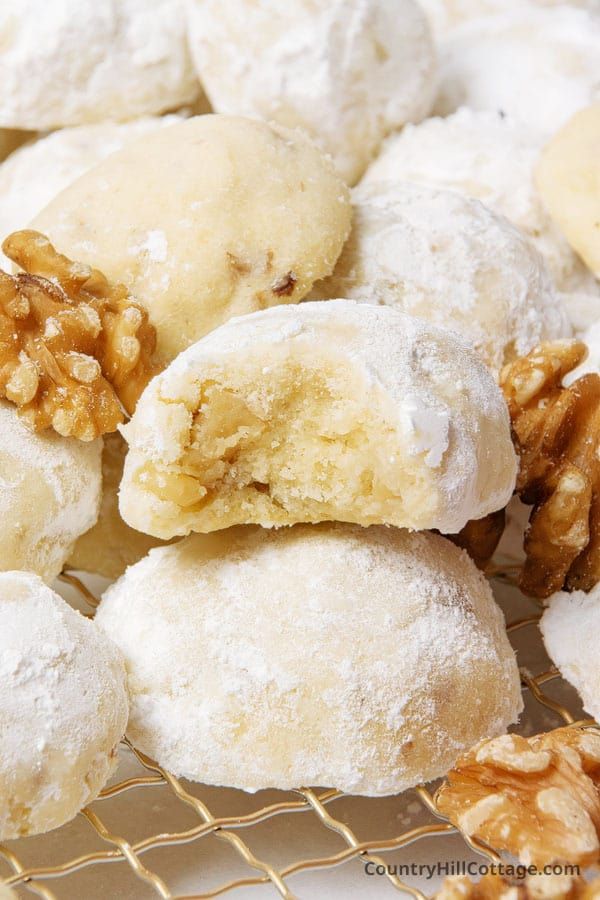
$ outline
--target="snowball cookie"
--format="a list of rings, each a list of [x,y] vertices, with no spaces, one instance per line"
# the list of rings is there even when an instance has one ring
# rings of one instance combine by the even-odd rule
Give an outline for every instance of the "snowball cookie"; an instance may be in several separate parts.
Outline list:
[[[194,100],[199,90],[187,47],[182,0],[110,0],[103,2],[92,0],[16,0],[0,4],[0,83],[0,126],[40,130],[110,119],[119,120],[176,108]]]
[[[86,443],[52,433],[34,434],[23,424],[12,405],[0,400],[0,570],[20,569],[35,572],[49,583],[59,574],[77,538],[91,527],[97,519],[101,487],[101,441]]]
[[[291,789],[303,785],[333,786],[349,793],[381,795],[394,793],[444,774],[463,750],[482,738],[502,733],[522,709],[518,671],[500,613],[486,581],[465,553],[440,536],[374,527],[327,525],[268,531],[250,528],[209,536],[196,535],[153,552],[134,566],[104,595],[96,621],[120,647],[126,660],[131,706],[128,734],[134,744],[175,774],[196,780],[253,791],[265,788]]]
[[[549,7],[560,6],[567,2],[569,6],[573,6],[587,8],[596,12],[600,11],[600,0],[419,0],[420,4],[425,12],[436,36],[441,37],[451,28],[465,21],[485,15],[497,13],[522,11],[524,7]]]
[[[341,174],[352,184],[359,178],[385,135],[410,121],[419,121],[429,113],[436,87],[434,50],[426,18],[416,0],[340,0],[320,4],[310,0],[291,0],[283,5],[279,0],[239,0],[223,4],[222,0],[188,0],[191,51],[201,80],[215,111],[261,117],[291,127],[300,126],[315,138],[323,150],[332,155]]]
[[[59,192],[108,155],[119,150],[128,142],[155,129],[176,123],[180,117],[175,116],[147,117],[125,123],[108,122],[62,129],[28,143],[14,152],[0,167],[0,242],[11,232],[27,227],[29,223]],[[9,266],[9,262],[0,254],[0,265]]]
[[[544,150],[537,169],[537,183],[542,199],[553,218],[565,234],[571,245],[600,279],[600,102],[577,113],[551,141]]]
[[[167,360],[230,317],[272,305],[301,300],[316,280],[331,273],[350,228],[351,207],[346,187],[317,148],[301,134],[256,120],[205,114],[144,136],[101,163],[66,189],[35,220],[34,227],[48,235],[59,251],[102,270],[109,278],[124,282],[146,307],[158,332],[159,349]]]
[[[600,97],[600,17],[585,10],[562,6],[552,9],[539,9],[525,6],[504,15],[483,17],[467,23],[454,30],[440,46],[440,89],[435,106],[437,114],[447,115],[463,105],[477,110],[500,110],[527,123],[544,134],[550,134],[562,126],[573,113]]]
[[[531,239],[544,258],[559,288],[568,291],[578,289],[591,278],[543,207],[534,183],[534,171],[541,147],[540,137],[525,124],[494,112],[480,112],[464,109],[447,118],[432,118],[416,126],[408,126],[398,135],[391,137],[386,143],[381,154],[367,171],[362,183],[386,180],[409,180],[449,188],[479,199],[487,206],[505,216]]]
[[[125,665],[118,649],[96,625],[74,610],[35,575],[22,572],[0,573],[0,841],[49,831],[72,819],[80,809],[96,797],[117,765],[117,746],[125,730],[128,714]]]
[[[469,519],[481,517],[507,504],[514,486],[516,466],[506,405],[490,371],[459,336],[393,309],[343,300],[276,307],[231,321],[187,350],[146,388],[130,422],[123,430],[129,446],[120,493],[121,516],[133,527],[160,538],[217,530],[231,525],[255,523],[266,527],[331,520],[458,532]]]
[[[78,539],[68,559],[68,564],[73,568],[101,575],[113,579],[118,578],[128,566],[138,561],[147,554],[152,547],[158,546],[161,542],[127,526],[120,515],[118,507],[118,490],[122,476],[127,445],[119,433],[105,435],[102,456],[102,496],[97,523],[87,532]]]
[[[516,355],[524,355],[541,341],[570,334],[562,302],[556,293],[543,260],[526,238],[504,218],[491,212],[478,201],[451,191],[405,182],[374,182],[355,189],[353,229],[332,276],[316,286],[319,298],[346,297],[360,301],[390,305],[464,335],[495,373]]]
[[[598,636],[600,632],[600,585],[596,585],[589,594],[579,590],[572,593],[559,592],[550,598],[549,605],[540,622],[540,626],[548,654],[559,669],[564,678],[577,689],[582,699],[585,711],[600,722],[600,660],[598,654]]]

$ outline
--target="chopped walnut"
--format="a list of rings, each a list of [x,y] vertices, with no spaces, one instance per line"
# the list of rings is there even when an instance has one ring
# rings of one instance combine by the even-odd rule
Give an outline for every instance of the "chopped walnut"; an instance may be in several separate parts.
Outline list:
[[[496,849],[507,851],[525,863],[542,867],[547,864],[564,863],[585,866],[600,863],[600,731],[566,727],[526,739],[516,735],[506,735],[478,744],[460,759],[436,795],[438,810],[468,836],[475,836]]]
[[[526,560],[520,575],[520,587],[527,595],[544,598],[561,589],[589,591],[600,579],[600,374],[586,374],[567,387],[562,386],[563,378],[584,359],[587,351],[585,345],[576,341],[556,341],[544,344],[505,367],[501,374],[501,383],[509,408],[512,423],[513,439],[520,461],[516,492],[523,502],[533,507],[525,540]],[[492,543],[483,541],[482,534],[494,529],[495,519],[490,517],[478,523],[470,523],[454,540],[466,549],[483,566],[495,549]]]
[[[109,283],[100,272],[57,253],[46,237],[34,231],[20,231],[9,236],[2,245],[3,252],[24,271],[13,276],[0,271],[0,394],[17,406],[22,417],[36,432],[51,427],[60,434],[87,441],[114,430],[123,419],[122,407],[131,414],[142,391],[155,372],[152,361],[157,336],[145,310],[131,299],[124,285]]]
[[[435,896],[435,900],[600,900],[600,881],[586,883],[583,878],[566,875],[532,875],[521,881],[513,881],[496,874],[486,874],[477,884],[465,876],[450,876],[445,879],[440,889]]]

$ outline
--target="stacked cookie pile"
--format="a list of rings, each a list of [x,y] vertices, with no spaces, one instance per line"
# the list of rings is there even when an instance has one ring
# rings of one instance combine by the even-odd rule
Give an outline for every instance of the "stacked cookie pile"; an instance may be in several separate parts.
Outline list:
[[[584,352],[571,336],[593,326],[598,308],[599,107],[590,58],[600,58],[600,17],[596,11],[529,3],[497,16],[492,4],[426,4],[440,45],[416,0],[348,0],[330,5],[162,0],[150,10],[128,0],[116,20],[98,5],[29,2],[24,5],[48,39],[32,44],[30,16],[0,10],[0,119],[7,156],[0,169],[2,247],[6,262],[0,289],[0,839],[37,833],[61,825],[98,794],[117,763],[117,746],[123,735],[178,776],[251,791],[318,783],[365,795],[387,795],[446,774],[477,743],[502,736],[522,711],[518,665],[482,569],[496,547],[513,491],[533,508],[522,584],[538,597],[554,594],[543,625],[550,652],[564,617],[574,635],[597,615],[595,414],[600,407],[600,375],[575,370]],[[65,565],[112,579],[94,621],[85,621],[48,587]],[[600,689],[556,651],[556,658],[595,713]],[[508,47],[516,60],[515,79],[528,75],[523,91],[500,75]],[[557,50],[550,88],[539,84],[549,45]],[[95,37],[74,70],[69,62],[90,30]],[[584,586],[583,597],[556,591]]]

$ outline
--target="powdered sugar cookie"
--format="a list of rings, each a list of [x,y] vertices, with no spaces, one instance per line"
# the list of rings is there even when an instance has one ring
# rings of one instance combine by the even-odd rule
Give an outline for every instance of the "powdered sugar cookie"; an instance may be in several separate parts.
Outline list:
[[[457,193],[421,184],[391,181],[367,183],[353,191],[353,229],[332,276],[316,285],[318,298],[344,297],[364,302],[390,305],[462,334],[471,343],[495,373],[515,355],[524,355],[541,341],[569,334],[563,303],[555,291],[543,259],[525,237],[503,217],[493,213],[478,201]]]
[[[0,451],[0,570],[20,569],[35,572],[49,582],[59,574],[77,538],[93,526],[97,518],[100,499],[101,479],[101,441],[86,443],[51,433],[33,434],[20,420],[14,407],[0,400],[0,432],[2,436]]]
[[[598,635],[600,631],[600,584],[589,593],[578,591],[571,593],[560,592],[550,598],[548,607],[541,620],[540,626],[548,654],[559,669],[564,678],[575,687],[581,696],[586,712],[600,722],[600,662],[598,656]]]
[[[577,290],[596,294],[597,288],[592,275],[582,264],[544,209],[534,183],[534,172],[541,147],[541,137],[524,124],[500,114],[463,109],[446,118],[432,118],[416,126],[409,125],[387,141],[380,155],[368,169],[363,182],[387,180],[409,180],[449,188],[479,199],[491,209],[504,215],[530,238],[545,260],[559,288],[567,292]]]
[[[575,115],[552,139],[543,151],[536,173],[537,184],[544,203],[555,221],[563,231],[574,250],[578,252],[599,279],[600,275],[600,102]]]
[[[121,515],[132,527],[161,538],[220,529],[236,524],[253,523],[269,526],[333,520],[458,532],[470,518],[479,518],[505,505],[512,494],[516,470],[506,405],[490,371],[460,337],[391,308],[340,300],[277,307],[231,321],[184,352],[147,387],[124,434],[129,444],[120,496]]]
[[[48,236],[59,251],[102,270],[109,279],[125,283],[137,299],[147,307],[158,334],[158,349],[167,360],[232,316],[273,305],[300,301],[317,279],[331,273],[349,231],[351,212],[348,191],[330,163],[303,135],[255,120],[206,114],[159,130],[131,143],[102,162],[57,196],[35,221],[35,227]]]
[[[121,149],[129,142],[158,128],[168,126],[179,121],[179,116],[146,117],[126,123],[108,122],[62,129],[32,141],[14,151],[0,167],[0,242],[11,232],[27,227],[31,221],[58,193],[107,156]],[[6,260],[3,265],[11,265]],[[0,254],[0,261],[5,260]]]
[[[176,108],[194,100],[199,89],[186,44],[185,24],[181,0],[121,0],[117,3],[92,0],[22,0],[0,4],[0,83],[0,127],[40,130],[111,119],[122,120]]]
[[[126,727],[128,712],[125,665],[117,647],[91,622],[74,610],[36,576],[22,572],[0,572],[0,803],[0,840],[6,840],[41,833],[60,826],[71,819],[101,791],[117,764],[117,747]]]
[[[440,89],[435,105],[436,113],[447,115],[463,105],[477,110],[501,111],[548,135],[560,128],[573,113],[600,97],[599,61],[600,57],[600,17],[585,10],[561,6],[550,10],[523,6],[520,10],[497,16],[483,17],[467,23],[451,32],[440,45]]]
[[[257,116],[291,127],[300,126],[316,139],[322,149],[332,155],[341,174],[352,184],[359,178],[385,135],[410,121],[418,121],[428,114],[436,87],[434,55],[427,21],[415,0],[344,0],[327,4],[316,4],[310,0],[263,0],[259,3],[246,0],[224,3],[219,0],[188,0],[192,54],[201,80],[216,112]]]
[[[207,536],[194,535],[172,546],[154,550],[106,592],[96,621],[119,646],[126,660],[132,709],[127,733],[136,745],[179,776],[249,790],[316,784],[365,795],[392,794],[443,774],[474,741],[503,732],[522,709],[517,664],[488,584],[467,555],[440,536],[391,529],[328,525],[267,531],[249,528]]]

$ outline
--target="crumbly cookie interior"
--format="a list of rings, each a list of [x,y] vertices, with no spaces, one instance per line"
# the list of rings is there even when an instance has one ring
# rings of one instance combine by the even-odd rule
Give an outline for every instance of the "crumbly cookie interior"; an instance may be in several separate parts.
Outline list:
[[[369,400],[362,385],[348,386],[348,366],[336,367],[335,363],[307,366],[291,359],[281,365],[208,377],[201,385],[199,406],[193,414],[188,443],[177,461],[166,466],[147,461],[136,477],[144,491],[150,490],[159,500],[172,502],[178,510],[177,519],[183,530],[208,531],[243,522],[270,526],[335,519],[366,525],[384,521],[411,525],[417,511],[419,518],[435,508],[436,498],[418,456],[402,452],[403,435]]]

